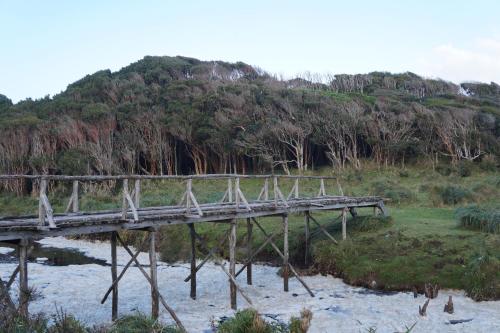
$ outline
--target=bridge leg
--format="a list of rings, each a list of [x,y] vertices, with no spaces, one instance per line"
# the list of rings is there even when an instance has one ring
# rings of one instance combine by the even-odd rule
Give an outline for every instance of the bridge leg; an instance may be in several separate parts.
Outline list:
[[[28,240],[22,239],[19,244],[19,265],[20,269],[19,274],[19,311],[22,316],[28,317],[28,307],[30,292],[28,286],[28,264],[27,260]]]
[[[246,268],[247,276],[247,283],[248,285],[252,285],[252,233],[253,225],[250,218],[247,218],[247,256],[248,264]]]
[[[194,301],[196,298],[197,287],[196,276],[197,269],[196,262],[196,233],[195,229],[194,224],[190,223],[192,224],[188,224],[189,230],[190,228],[191,248],[191,263],[190,284],[191,282],[190,289],[190,296]]]
[[[342,239],[345,240],[347,239],[347,232],[346,228],[347,214],[346,215],[347,210],[345,207],[342,211]]]
[[[117,281],[117,232],[111,232],[111,269],[112,281]],[[118,284],[114,284],[112,292],[112,320],[115,321],[118,317]]]
[[[236,249],[236,219],[231,220],[229,238],[229,260],[230,258],[229,272],[230,276],[234,278],[230,280],[230,298],[231,308],[235,310],[237,309],[237,293],[236,295],[237,289],[235,284],[233,281],[235,277],[236,265],[236,259],[235,255]]]
[[[283,218],[283,226],[284,242],[283,255],[284,253],[283,262],[283,273],[284,291],[287,292],[289,291],[289,254],[288,233],[288,215],[284,213]]]
[[[305,265],[307,265],[309,261],[309,259],[310,253],[309,255],[310,247],[310,224],[309,213],[307,210],[305,213],[305,254],[304,261]]]
[[[149,255],[150,263],[150,270],[151,288],[152,306],[152,310],[151,312],[152,318],[157,319],[159,315],[159,303],[157,277],[157,271],[156,248],[156,230],[149,231],[150,241]]]

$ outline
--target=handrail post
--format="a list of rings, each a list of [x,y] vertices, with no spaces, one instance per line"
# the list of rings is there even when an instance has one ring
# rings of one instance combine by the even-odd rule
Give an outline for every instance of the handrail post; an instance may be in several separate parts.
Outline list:
[[[276,176],[274,176],[273,179],[273,185],[274,199],[274,203],[276,207],[278,204],[278,181]]]
[[[295,179],[295,183],[294,190],[295,188],[294,195],[295,199],[299,198],[299,178],[297,178]]]
[[[79,189],[79,183],[76,179],[76,181],[73,181],[72,196],[72,209],[73,213],[77,213],[79,210],[79,199],[78,195]]]
[[[128,209],[127,201],[128,185],[128,179],[126,178],[124,179],[123,180],[122,199],[122,218],[124,221],[127,217],[127,213]]]
[[[227,191],[228,201],[229,203],[233,202],[233,197],[232,178],[228,178]]]
[[[191,199],[190,195],[192,192],[192,178],[189,178],[186,183],[186,210],[187,214],[190,214],[191,208]]]
[[[234,192],[235,196],[236,209],[239,209],[240,205],[240,179],[241,178],[237,177],[235,179],[235,188]]]
[[[264,189],[264,198],[266,201],[269,200],[269,178],[265,178]]]
[[[141,184],[141,180],[136,178],[134,186],[135,184],[134,199],[135,207],[137,210],[140,206],[140,198]]]
[[[43,226],[45,225],[46,213],[46,209],[43,203],[43,198],[46,194],[47,185],[47,181],[43,176],[40,181],[39,200],[39,207],[38,211],[39,219],[39,226]]]

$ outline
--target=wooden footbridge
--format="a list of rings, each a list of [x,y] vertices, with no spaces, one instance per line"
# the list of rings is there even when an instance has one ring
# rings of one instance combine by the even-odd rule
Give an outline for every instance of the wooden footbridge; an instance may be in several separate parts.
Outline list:
[[[305,262],[308,260],[311,235],[311,220],[333,243],[338,241],[313,216],[312,212],[337,210],[341,212],[343,240],[347,234],[347,213],[356,215],[356,208],[371,207],[386,214],[383,199],[379,197],[354,197],[344,196],[341,186],[334,177],[216,174],[210,175],[175,176],[122,175],[118,176],[0,175],[0,181],[7,182],[17,181],[30,182],[39,188],[38,214],[30,216],[3,217],[0,211],[0,242],[15,244],[18,249],[19,264],[8,281],[0,281],[0,302],[7,311],[17,311],[27,316],[30,290],[28,284],[28,258],[32,241],[47,237],[102,233],[109,233],[111,248],[111,285],[102,300],[102,304],[112,295],[112,320],[116,319],[118,314],[118,290],[119,282],[129,267],[137,266],[151,287],[152,317],[158,317],[160,302],[180,327],[184,329],[181,321],[162,295],[157,285],[156,236],[159,227],[180,224],[187,224],[191,240],[191,273],[185,280],[191,284],[190,297],[196,299],[196,273],[208,260],[214,260],[228,277],[230,285],[230,305],[236,310],[238,292],[249,304],[253,304],[236,282],[236,277],[246,270],[248,284],[252,285],[252,260],[269,244],[282,259],[284,291],[288,291],[289,271],[300,282],[313,298],[313,293],[289,262],[288,239],[288,214],[300,213],[305,215]],[[107,182],[121,183],[121,209],[89,212],[81,211],[79,203],[81,185],[85,183]],[[167,179],[185,182],[185,190],[179,204],[171,206],[141,207],[141,180],[158,181]],[[227,183],[227,189],[218,203],[199,203],[193,191],[193,180],[218,180]],[[228,229],[215,248],[209,248],[202,237],[196,231],[196,224],[209,222],[228,223]],[[48,191],[57,183],[68,183],[72,193],[64,213],[55,213],[49,200]],[[240,269],[236,271],[237,220],[246,219],[246,256]],[[278,234],[269,234],[258,221],[259,217],[278,216],[282,225],[283,249],[279,248],[274,241]],[[118,234],[122,230],[148,231],[137,251],[132,251]],[[253,200],[246,196],[240,185],[240,179],[256,178],[262,180],[262,188],[257,198]],[[119,242],[132,257],[119,274],[117,265],[117,246]],[[308,196],[301,194],[301,182],[311,181],[318,185],[317,194]],[[264,234],[266,239],[257,249],[252,249],[252,235],[254,225]],[[149,273],[137,258],[142,248],[149,244]],[[19,275],[19,306],[15,305],[8,291]],[[217,255],[218,251],[227,241],[229,249],[229,268]],[[288,195],[281,193],[280,184],[285,179],[294,183]],[[338,195],[328,195],[324,181],[336,184]],[[196,258],[197,243],[206,253],[206,257],[197,263]]]

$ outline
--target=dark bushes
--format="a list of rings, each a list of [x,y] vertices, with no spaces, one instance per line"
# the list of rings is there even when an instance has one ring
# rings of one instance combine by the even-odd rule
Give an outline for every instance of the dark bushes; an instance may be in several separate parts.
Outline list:
[[[453,205],[460,203],[472,198],[472,194],[469,190],[459,186],[451,185],[450,185],[436,189],[439,194],[441,199],[444,204]]]

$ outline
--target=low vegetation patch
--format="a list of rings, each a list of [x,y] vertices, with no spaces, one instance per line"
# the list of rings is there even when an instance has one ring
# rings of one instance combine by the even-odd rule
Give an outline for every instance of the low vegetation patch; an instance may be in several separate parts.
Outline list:
[[[269,323],[262,319],[258,312],[252,309],[245,309],[237,312],[234,317],[226,320],[219,325],[216,329],[217,332],[222,333],[306,333],[309,329],[310,323],[312,319],[312,312],[305,309],[301,312],[300,318],[293,316],[288,324],[276,322],[277,323]]]
[[[491,233],[498,234],[500,233],[500,208],[483,208],[476,205],[466,207],[458,208],[455,213],[457,219],[460,226],[468,229]]]
[[[500,294],[500,259],[486,252],[483,252],[472,257],[467,267],[465,274],[465,290],[468,296],[476,300],[482,301],[489,300],[497,300]]]

